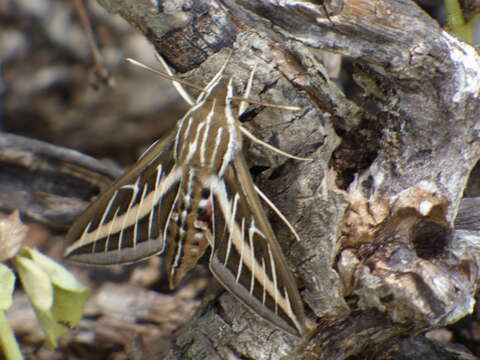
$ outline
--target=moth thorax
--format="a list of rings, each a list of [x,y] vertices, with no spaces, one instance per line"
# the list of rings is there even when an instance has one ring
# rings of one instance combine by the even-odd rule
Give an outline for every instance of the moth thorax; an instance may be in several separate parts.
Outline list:
[[[211,108],[204,107],[192,113],[190,118],[186,120],[186,124],[181,127],[185,129],[183,133],[179,135],[177,161],[186,168],[203,169],[211,173],[220,175],[232,161],[241,144],[239,144],[240,136],[236,124],[228,121],[224,110],[215,105]]]

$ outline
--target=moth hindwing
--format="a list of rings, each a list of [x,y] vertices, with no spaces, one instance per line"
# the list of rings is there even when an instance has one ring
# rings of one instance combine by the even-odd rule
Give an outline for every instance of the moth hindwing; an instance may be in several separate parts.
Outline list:
[[[226,62],[197,99],[186,114],[179,120],[174,132],[152,145],[133,167],[94,201],[72,226],[67,235],[68,245],[65,256],[71,261],[94,265],[105,265],[135,262],[156,254],[165,256],[167,275],[171,287],[175,287],[190,269],[194,267],[207,248],[211,247],[210,270],[223,286],[244,304],[266,320],[290,333],[298,335],[305,333],[305,319],[303,307],[297,287],[260,202],[241,151],[242,128],[232,109],[233,87],[231,79],[226,83],[222,80]]]

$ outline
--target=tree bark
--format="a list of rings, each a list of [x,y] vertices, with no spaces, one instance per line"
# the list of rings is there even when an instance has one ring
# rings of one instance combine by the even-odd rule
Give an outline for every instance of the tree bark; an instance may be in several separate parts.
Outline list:
[[[146,0],[101,0],[101,4],[112,13],[118,13],[143,33],[173,68],[194,83],[205,84],[220,67],[230,49],[235,50],[226,70],[240,94],[253,66],[257,65],[252,94],[264,101],[301,106],[301,112],[291,112],[253,107],[245,124],[260,138],[290,153],[313,158],[309,163],[289,160],[255,144],[245,144],[244,150],[251,165],[263,170],[256,180],[300,233],[301,241],[296,243],[274,216],[272,221],[292,270],[297,277],[313,330],[309,337],[301,342],[264,322],[241,305],[228,294],[224,294],[179,335],[167,359],[279,359],[283,356],[298,359],[341,359],[360,354],[380,358],[405,358],[398,354],[419,351],[427,358],[469,358],[421,336],[407,341],[404,337],[434,327],[451,324],[472,312],[478,283],[480,233],[478,227],[455,227],[455,221],[470,173],[480,157],[479,127],[480,111],[480,60],[475,50],[440,28],[438,24],[409,0],[352,0],[327,2],[280,0],[173,0],[157,2]],[[341,53],[353,62],[353,78],[361,90],[361,96],[350,99],[330,80],[316,56],[315,48]]]

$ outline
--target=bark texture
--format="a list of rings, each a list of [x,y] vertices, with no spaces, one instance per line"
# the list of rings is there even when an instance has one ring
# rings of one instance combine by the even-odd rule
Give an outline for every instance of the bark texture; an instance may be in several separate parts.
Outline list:
[[[403,0],[310,2],[304,1],[243,0],[201,1],[172,0],[160,2],[111,0],[103,3],[110,11],[118,13],[142,31],[173,67],[193,81],[204,84],[219,67],[231,47],[235,53],[227,71],[241,89],[253,64],[258,64],[253,93],[265,100],[302,106],[302,111],[294,113],[254,108],[247,124],[258,136],[291,153],[315,158],[310,162],[297,162],[278,157],[255,145],[245,148],[251,164],[266,169],[257,180],[299,231],[303,241],[294,244],[290,236],[278,231],[281,243],[302,288],[302,295],[313,323],[322,319],[310,338],[298,346],[298,341],[267,325],[225,294],[180,335],[168,359],[278,359],[288,354],[299,359],[336,359],[368,353],[386,358],[402,358],[401,351],[384,352],[389,348],[406,346],[401,337],[424,329],[453,323],[472,311],[478,282],[479,234],[476,228],[455,228],[455,221],[469,175],[480,157],[479,128],[480,60],[475,50],[441,29],[438,24],[412,2]],[[331,50],[349,58],[354,64],[353,78],[361,88],[361,96],[350,100],[327,78],[312,49]],[[448,351],[420,338],[409,340],[408,349],[424,349],[427,358],[445,358],[439,353]]]
[[[112,165],[103,164],[99,161],[73,150],[59,147],[51,144],[12,134],[0,133],[0,210],[8,212],[17,210],[30,219],[60,230],[65,230],[85,208],[93,197],[106,188],[117,177],[121,174],[120,169]]]
[[[272,327],[247,310],[227,293],[206,308],[179,336],[168,354],[167,359],[311,359],[337,359],[354,358],[403,359],[415,354],[427,359],[473,358],[466,351],[431,341],[421,336],[408,338],[430,328],[452,324],[473,311],[479,281],[480,239],[477,199],[462,199],[472,170],[480,157],[480,58],[475,50],[440,28],[436,22],[409,0],[347,0],[343,1],[263,0],[98,0],[106,9],[121,16],[140,30],[174,69],[193,82],[204,85],[220,67],[231,48],[235,51],[227,69],[240,94],[253,66],[258,65],[252,95],[264,101],[302,106],[301,112],[289,112],[252,106],[245,119],[245,125],[260,138],[290,153],[313,158],[309,163],[289,160],[255,144],[245,143],[245,152],[252,167],[260,173],[255,179],[300,233],[301,242],[296,242],[273,215],[272,220],[285,254],[298,281],[311,323],[312,333],[301,341]],[[346,96],[327,76],[316,55],[317,48],[342,54],[353,62],[353,78],[359,87],[357,96]]]

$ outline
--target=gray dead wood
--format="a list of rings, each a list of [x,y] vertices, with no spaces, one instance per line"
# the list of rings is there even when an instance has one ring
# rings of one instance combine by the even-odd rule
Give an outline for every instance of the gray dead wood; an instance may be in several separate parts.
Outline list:
[[[296,227],[303,239],[299,244],[274,220],[281,244],[300,285],[309,316],[320,325],[303,344],[260,320],[227,294],[223,295],[179,336],[169,355],[168,359],[279,359],[287,354],[296,359],[344,359],[350,356],[370,356],[384,359],[403,358],[387,349],[405,347],[430,359],[455,359],[468,357],[420,336],[406,341],[401,337],[419,334],[426,329],[454,323],[472,311],[478,279],[480,237],[477,229],[455,229],[454,223],[470,172],[480,157],[479,128],[480,60],[475,50],[444,31],[410,0],[358,0],[327,2],[279,0],[180,0],[154,1],[101,0],[102,5],[112,13],[118,13],[143,33],[174,68],[196,83],[205,84],[222,63],[230,48],[235,51],[227,70],[240,92],[253,65],[258,64],[253,94],[263,100],[302,106],[302,111],[291,113],[252,106],[246,124],[257,136],[290,153],[315,158],[310,162],[289,161],[258,146],[245,146],[250,164],[265,170],[256,180]],[[312,49],[330,50],[348,57],[354,64],[353,77],[362,90],[361,98],[349,99],[327,78]]]
[[[57,229],[66,229],[82,212],[95,195],[107,187],[121,173],[118,168],[104,164],[99,161],[73,150],[57,146],[36,140],[7,133],[0,133],[0,210],[10,212],[18,209],[21,214],[31,219]]]

